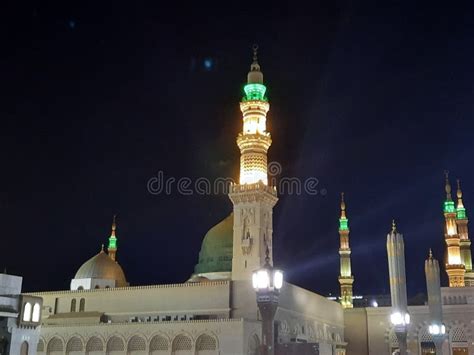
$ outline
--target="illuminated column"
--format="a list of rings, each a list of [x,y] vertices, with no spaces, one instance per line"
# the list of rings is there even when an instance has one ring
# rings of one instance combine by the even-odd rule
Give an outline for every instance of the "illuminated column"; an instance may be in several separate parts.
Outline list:
[[[109,238],[108,249],[107,247],[108,254],[111,259],[115,261],[116,259],[117,246],[116,229],[116,217],[114,214],[113,219],[111,234]]]
[[[427,288],[429,310],[430,314],[430,320],[429,331],[432,336],[436,349],[436,355],[442,355],[442,345],[445,339],[446,330],[443,323],[442,310],[441,290],[440,285],[440,271],[438,261],[433,258],[431,249],[430,248],[429,257],[425,262],[425,272]]]
[[[232,270],[232,279],[237,280],[246,279],[251,280],[253,271],[262,267],[265,263],[265,252],[267,245],[270,252],[270,262],[273,263],[272,242],[272,229],[273,207],[278,200],[276,188],[268,185],[267,164],[267,152],[271,144],[270,134],[266,130],[266,114],[269,109],[269,104],[265,94],[267,89],[263,83],[263,75],[257,60],[257,49],[255,45],[253,60],[244,90],[245,94],[240,104],[243,115],[243,131],[237,136],[237,144],[241,152],[240,167],[240,183],[232,186],[229,195],[234,207],[233,249]]]
[[[448,257],[446,268],[449,280],[449,287],[464,287],[465,283],[464,279],[465,275],[465,268],[461,261],[460,240],[457,230],[456,217],[456,210],[451,195],[451,184],[450,186],[448,171],[445,172],[446,179],[445,183],[446,199],[444,203],[445,231],[445,239],[447,247]]]
[[[392,230],[387,236],[387,250],[389,270],[392,311],[390,318],[392,324],[399,344],[400,355],[407,355],[407,328],[410,323],[410,315],[408,314],[407,303],[406,278],[405,266],[404,245],[403,237],[396,229],[395,220],[392,223]]]
[[[340,273],[339,280],[341,292],[341,305],[345,308],[353,308],[353,285],[354,279],[351,273],[351,259],[350,261],[351,250],[349,244],[349,232],[348,221],[345,210],[346,208],[344,198],[344,193],[341,193],[341,216],[339,220],[340,250],[339,248],[340,262]]]
[[[457,183],[457,196],[456,219],[457,229],[460,240],[460,248],[461,262],[465,267],[466,272],[465,277],[465,282],[466,286],[474,286],[474,274],[472,268],[471,243],[469,238],[468,229],[468,220],[465,208],[463,204],[462,197],[462,192],[460,184],[460,180],[458,178]]]

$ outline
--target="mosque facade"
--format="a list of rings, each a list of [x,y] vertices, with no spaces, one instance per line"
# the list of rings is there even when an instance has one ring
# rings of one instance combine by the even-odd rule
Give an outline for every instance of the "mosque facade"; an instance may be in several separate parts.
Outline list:
[[[231,186],[229,196],[233,206],[232,212],[205,234],[194,271],[186,283],[131,287],[119,262],[115,218],[107,247],[102,249],[79,268],[70,284],[70,290],[32,293],[24,296],[42,298],[41,324],[28,346],[28,354],[258,354],[261,342],[261,320],[251,282],[252,272],[264,265],[267,256],[273,264],[273,208],[278,203],[277,190],[268,183],[267,153],[272,143],[271,135],[266,128],[267,113],[270,108],[260,66],[255,52],[240,105],[243,127],[236,140],[240,151],[240,182]],[[350,228],[343,195],[339,223],[340,250],[340,303],[286,282],[282,286],[275,322],[276,342],[280,344],[313,344],[311,353],[325,355],[391,355],[397,353],[398,345],[390,320],[391,307],[353,307],[353,287],[357,288],[357,280],[351,269]],[[474,354],[474,284],[467,216],[459,184],[457,206],[452,199],[450,182],[446,176],[446,198],[443,211],[445,219],[445,239],[448,255],[446,269],[449,279],[449,287],[442,287],[443,319],[448,335],[444,344],[444,355]],[[412,319],[408,334],[409,354],[434,354],[428,327],[430,320],[428,305],[407,307]]]

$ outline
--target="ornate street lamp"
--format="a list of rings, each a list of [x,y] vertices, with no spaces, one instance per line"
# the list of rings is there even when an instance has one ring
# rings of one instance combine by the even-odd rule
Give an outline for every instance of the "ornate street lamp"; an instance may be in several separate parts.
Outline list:
[[[270,355],[274,355],[274,318],[278,305],[280,289],[283,287],[283,274],[280,270],[273,268],[270,262],[268,246],[266,252],[265,264],[262,268],[253,272],[252,283],[256,292],[258,308],[262,317],[262,338],[264,354]]]

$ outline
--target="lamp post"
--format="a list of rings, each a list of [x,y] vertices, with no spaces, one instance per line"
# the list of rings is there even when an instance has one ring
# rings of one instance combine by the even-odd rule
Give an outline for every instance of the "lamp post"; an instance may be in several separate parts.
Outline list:
[[[252,279],[253,288],[256,292],[257,303],[262,319],[262,333],[263,353],[266,355],[273,355],[275,351],[274,348],[274,318],[278,306],[280,289],[283,287],[283,272],[272,267],[270,263],[268,246],[266,252],[265,264],[262,268],[253,272]]]

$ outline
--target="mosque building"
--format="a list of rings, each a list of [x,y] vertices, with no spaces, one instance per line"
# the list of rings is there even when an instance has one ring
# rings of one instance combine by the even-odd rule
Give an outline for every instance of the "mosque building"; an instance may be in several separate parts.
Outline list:
[[[251,354],[258,354],[261,341],[261,320],[252,283],[252,272],[262,267],[268,259],[273,264],[273,208],[278,203],[277,190],[268,183],[267,153],[272,143],[271,135],[266,128],[267,113],[270,108],[262,73],[255,50],[240,106],[244,128],[237,138],[240,155],[240,182],[231,186],[229,195],[233,208],[230,214],[207,232],[203,240],[197,263],[187,282],[176,284],[131,286],[119,262],[117,225],[114,217],[108,245],[80,266],[70,284],[70,290],[32,293],[26,296],[42,298],[40,335],[29,346],[31,354]],[[399,347],[390,320],[391,307],[354,307],[353,287],[357,288],[357,276],[351,270],[349,215],[343,193],[339,220],[340,254],[340,302],[335,302],[313,292],[285,282],[282,288],[275,320],[275,339],[278,344],[313,343],[314,354],[329,355],[393,355]],[[474,354],[474,285],[467,215],[458,181],[457,206],[452,199],[449,179],[446,174],[446,200],[444,204],[445,238],[448,254],[446,269],[449,279],[449,287],[442,287],[443,315],[448,337],[444,345],[444,354],[461,355]],[[428,332],[429,312],[427,305],[407,307],[412,319],[408,334],[409,354],[433,354],[433,340]],[[395,228],[389,233],[398,233]]]
[[[229,196],[234,208],[226,218],[210,229],[204,237],[196,266],[188,281],[180,284],[130,286],[124,271],[119,263],[118,243],[115,218],[107,250],[102,249],[79,268],[67,291],[38,292],[31,294],[43,298],[42,326],[37,348],[37,354],[256,354],[261,342],[261,321],[251,280],[253,271],[263,267],[267,257],[272,264],[273,208],[278,200],[276,188],[268,184],[267,152],[273,142],[266,128],[267,113],[270,108],[262,73],[255,50],[240,106],[244,126],[236,140],[241,153],[239,183],[231,186]],[[312,353],[345,355],[343,307],[315,293],[285,282],[281,292],[276,319],[278,326],[277,343],[287,344],[305,341],[314,344]]]

